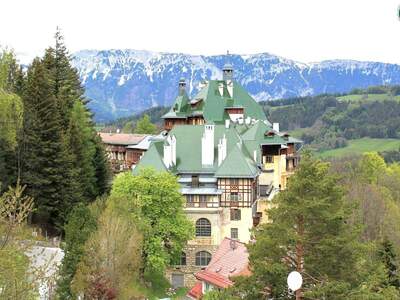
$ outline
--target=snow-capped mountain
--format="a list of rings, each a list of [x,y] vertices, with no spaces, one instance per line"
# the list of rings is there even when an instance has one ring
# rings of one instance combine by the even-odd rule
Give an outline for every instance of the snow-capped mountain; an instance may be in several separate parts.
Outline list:
[[[199,83],[205,79],[215,79],[222,78],[221,70],[223,65],[228,62],[234,66],[234,78],[239,82],[259,101],[317,94],[347,92],[356,87],[366,87],[371,85],[400,84],[400,65],[372,62],[363,62],[348,60],[334,60],[315,63],[301,63],[266,53],[250,55],[232,55],[202,56],[177,53],[165,53],[131,50],[84,50],[74,53],[73,64],[78,70],[83,83],[86,88],[86,95],[91,99],[90,106],[94,113],[97,121],[105,121],[139,112],[154,106],[168,106],[173,102],[178,92],[177,84],[180,78],[186,78],[188,86],[188,92],[193,95],[196,91]]]

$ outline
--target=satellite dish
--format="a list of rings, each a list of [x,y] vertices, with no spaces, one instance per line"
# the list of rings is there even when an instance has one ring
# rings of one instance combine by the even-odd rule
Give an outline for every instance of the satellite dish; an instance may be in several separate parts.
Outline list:
[[[301,288],[303,281],[302,277],[300,273],[296,271],[292,271],[288,276],[287,279],[287,283],[290,290],[295,291]]]

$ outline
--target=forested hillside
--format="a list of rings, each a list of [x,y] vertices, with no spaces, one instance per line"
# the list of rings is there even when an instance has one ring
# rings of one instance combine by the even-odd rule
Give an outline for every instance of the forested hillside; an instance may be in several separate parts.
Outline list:
[[[295,98],[263,103],[264,109],[269,119],[273,122],[279,122],[282,131],[291,131],[293,135],[297,136],[313,149],[319,151],[344,147],[352,140],[363,138],[392,139],[400,139],[400,107],[399,86],[390,87],[378,86],[362,90],[358,89],[347,95],[323,95],[312,97]]]

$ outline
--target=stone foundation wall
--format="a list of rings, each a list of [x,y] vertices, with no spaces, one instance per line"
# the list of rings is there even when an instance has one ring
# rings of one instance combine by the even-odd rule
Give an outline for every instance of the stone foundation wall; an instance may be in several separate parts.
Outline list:
[[[217,250],[218,246],[216,245],[189,245],[183,250],[186,254],[186,265],[182,266],[175,266],[168,269],[166,273],[166,277],[172,284],[172,274],[184,274],[184,286],[188,288],[192,288],[195,284],[197,280],[194,275],[196,273],[205,267],[196,266],[195,261],[195,256],[197,252],[202,251],[208,251],[213,255],[216,250]]]

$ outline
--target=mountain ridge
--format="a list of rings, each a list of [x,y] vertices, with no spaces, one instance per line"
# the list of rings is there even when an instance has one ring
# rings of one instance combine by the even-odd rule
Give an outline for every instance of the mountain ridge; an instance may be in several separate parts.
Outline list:
[[[108,121],[140,112],[150,107],[171,105],[178,92],[177,83],[182,76],[187,80],[188,92],[192,96],[197,90],[197,86],[202,80],[222,78],[222,66],[228,62],[234,66],[234,78],[258,101],[331,93],[343,93],[355,88],[363,88],[373,85],[388,85],[400,83],[400,65],[395,64],[365,61],[332,59],[319,62],[303,63],[265,52],[256,54],[202,55],[193,55],[181,53],[159,52],[127,49],[95,50],[80,50],[74,53],[72,63],[77,69],[82,82],[86,89],[86,96],[92,100],[89,105],[95,114],[96,121]]]

